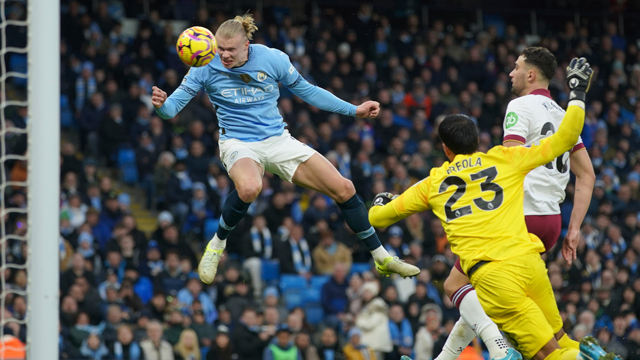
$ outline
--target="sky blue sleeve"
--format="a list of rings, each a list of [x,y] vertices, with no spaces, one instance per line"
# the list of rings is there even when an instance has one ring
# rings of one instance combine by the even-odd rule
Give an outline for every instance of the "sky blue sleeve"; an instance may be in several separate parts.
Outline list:
[[[156,109],[156,113],[163,119],[171,119],[188,104],[191,99],[196,96],[198,92],[202,89],[201,69],[205,67],[200,68],[191,68],[182,80],[182,84],[168,97],[162,107]]]
[[[313,85],[308,82],[302,77],[291,63],[289,57],[280,50],[270,49],[272,53],[272,63],[278,80],[293,93],[309,104],[326,111],[333,112],[349,116],[355,116],[357,107],[347,102],[340,99],[328,91]]]

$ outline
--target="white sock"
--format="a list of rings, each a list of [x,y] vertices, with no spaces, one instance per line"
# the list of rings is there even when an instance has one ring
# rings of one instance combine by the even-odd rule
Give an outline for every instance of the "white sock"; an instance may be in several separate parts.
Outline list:
[[[487,315],[479,302],[476,291],[472,290],[461,301],[459,309],[462,317],[471,329],[482,339],[490,353],[490,359],[500,359],[506,356],[508,347],[504,339],[497,326]]]
[[[209,241],[208,247],[214,250],[224,250],[226,246],[226,239],[224,240],[219,239],[218,235],[216,233],[213,238]]]
[[[390,256],[391,256],[385,248],[382,245],[372,251],[371,252],[372,255],[376,263],[381,263],[385,260],[384,259]]]
[[[441,352],[435,360],[456,360],[465,348],[466,348],[476,335],[472,328],[465,322],[463,318],[460,318],[456,323],[448,337]]]

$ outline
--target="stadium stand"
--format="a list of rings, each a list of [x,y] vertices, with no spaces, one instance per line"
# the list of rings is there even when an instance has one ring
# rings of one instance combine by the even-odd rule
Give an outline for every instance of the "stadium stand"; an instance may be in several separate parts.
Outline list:
[[[218,156],[216,112],[202,92],[175,118],[163,121],[154,113],[149,97],[154,84],[171,94],[187,71],[175,54],[176,36],[187,26],[200,25],[215,31],[223,21],[245,11],[205,1],[164,2],[63,0],[61,58],[63,147],[61,151],[61,232],[60,359],[231,359],[252,335],[272,339],[285,325],[305,359],[342,359],[359,315],[369,316],[372,298],[381,298],[387,308],[400,303],[414,338],[431,337],[431,350],[421,358],[436,358],[459,313],[443,292],[443,283],[455,261],[440,225],[431,212],[398,223],[405,250],[400,256],[423,270],[414,281],[381,277],[371,268],[369,253],[345,225],[331,201],[320,207],[317,195],[266,173],[262,192],[241,224],[232,233],[216,280],[210,287],[200,283],[194,270],[204,245],[216,230],[222,204],[233,186]],[[353,6],[333,1],[302,5],[284,1],[291,6],[268,6],[254,13],[259,29],[253,42],[284,50],[305,79],[354,104],[371,98],[382,103],[381,115],[372,121],[326,113],[304,103],[282,87],[279,107],[292,135],[325,155],[356,187],[358,195],[367,203],[380,191],[402,192],[445,160],[435,129],[445,113],[465,113],[478,123],[482,151],[501,144],[505,107],[512,98],[508,76],[520,51],[531,45],[547,46],[556,56],[559,70],[550,85],[552,97],[564,108],[569,93],[564,81],[568,59],[584,55],[596,71],[590,92],[583,138],[598,177],[575,263],[569,266],[558,254],[560,246],[544,255],[567,333],[576,338],[589,334],[626,359],[640,359],[640,100],[640,19],[636,1],[592,2],[591,13],[582,13],[568,5],[521,4],[510,9],[476,11],[447,4],[426,9],[407,1],[393,10],[378,2]],[[289,234],[293,225],[301,225],[311,251],[319,245],[320,236],[329,230],[337,241],[350,248],[353,261],[347,279],[300,270],[294,264]],[[264,292],[255,294],[249,272],[242,264],[251,242],[252,218],[264,215],[274,248],[273,259],[259,259]],[[21,320],[25,315],[24,298],[8,297],[5,310]],[[5,202],[20,208],[26,204],[25,188],[7,189]],[[7,263],[24,263],[26,251],[9,242]],[[564,234],[572,207],[573,187],[570,183],[562,209]],[[4,218],[9,233],[21,233],[24,216]],[[20,134],[5,134],[10,151],[25,151]],[[9,269],[7,287],[24,288],[22,272]],[[382,359],[393,359],[407,349],[395,343],[393,352],[381,354],[373,344],[366,344]],[[8,323],[3,330],[25,342],[26,327]],[[7,165],[8,178],[20,177],[25,165],[15,161]],[[19,109],[8,117],[16,127],[24,127],[28,119]],[[7,64],[15,71],[26,71],[25,59],[15,57]],[[194,189],[205,189],[205,204],[193,200]],[[8,11],[24,11],[24,2],[7,2]],[[198,348],[189,356],[191,330],[196,332]],[[488,354],[476,343],[471,355],[487,358]],[[204,147],[204,156],[195,155],[196,143]],[[385,229],[378,231],[384,244],[389,236]],[[388,326],[402,326],[384,314]],[[22,83],[15,83],[10,90],[21,91]],[[245,308],[257,309],[255,319]],[[267,342],[254,355],[260,358]],[[302,340],[310,333],[310,345]],[[174,171],[184,165],[187,172]]]

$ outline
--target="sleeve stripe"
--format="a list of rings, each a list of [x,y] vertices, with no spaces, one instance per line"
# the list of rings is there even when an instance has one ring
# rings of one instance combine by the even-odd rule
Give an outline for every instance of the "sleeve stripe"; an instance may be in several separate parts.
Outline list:
[[[299,73],[298,76],[295,81],[291,84],[289,85],[285,85],[285,87],[290,88],[292,88],[299,84],[303,79],[303,78]]]
[[[197,91],[194,90],[183,84],[181,84],[178,88],[183,90],[192,96],[194,96],[195,97],[197,95]]]
[[[585,145],[582,143],[580,143],[576,145],[572,148],[571,153],[573,153],[579,150],[584,149],[585,149]]]
[[[526,143],[526,139],[524,137],[517,135],[506,135],[503,139],[503,144],[508,141],[513,141],[518,142],[522,144],[524,144]]]

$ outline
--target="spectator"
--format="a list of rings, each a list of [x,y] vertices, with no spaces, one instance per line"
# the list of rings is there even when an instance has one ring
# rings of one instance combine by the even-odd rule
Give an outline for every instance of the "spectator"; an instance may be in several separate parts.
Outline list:
[[[79,121],[83,130],[82,145],[82,149],[87,151],[88,155],[95,157],[99,156],[98,147],[98,133],[102,123],[109,110],[105,101],[103,94],[99,92],[94,92],[90,98],[90,104],[82,109]]]
[[[158,226],[154,233],[153,232],[152,238],[156,240],[159,243],[164,242],[164,230],[169,226],[173,224],[174,220],[173,215],[168,211],[162,211],[158,216],[157,220]]]
[[[253,360],[251,359],[258,360],[262,358],[264,349],[268,346],[270,338],[273,336],[273,332],[266,332],[260,331],[257,315],[255,310],[251,308],[247,308],[243,310],[238,326],[234,328],[232,335],[233,342],[233,346],[237,351],[238,356],[242,359]]]
[[[227,299],[226,302],[226,306],[229,310],[233,319],[238,319],[241,315],[244,309],[248,307],[254,307],[258,305],[253,301],[253,295],[250,291],[248,280],[242,276],[238,277],[238,281],[235,285],[235,289]]]
[[[302,355],[298,349],[291,340],[292,335],[290,329],[285,325],[281,325],[276,332],[276,341],[265,348],[264,352],[263,359],[268,360],[289,360],[293,359],[298,360],[302,360]]]
[[[165,259],[165,264],[164,269],[156,278],[156,287],[165,291],[171,294],[178,294],[176,293],[186,285],[188,275],[182,273],[182,270],[179,265],[179,255],[177,251],[173,250],[167,252]]]
[[[178,308],[173,308],[168,312],[168,317],[166,322],[168,326],[164,332],[164,337],[170,344],[175,346],[179,342],[182,332],[186,329],[185,322],[185,316],[182,311]]]
[[[206,149],[202,142],[196,140],[191,143],[189,147],[190,149],[189,154],[185,161],[186,166],[193,181],[202,182],[206,181],[206,176],[208,171],[209,159],[205,153]]]
[[[156,199],[156,208],[159,206],[164,206],[167,196],[167,187],[172,175],[172,169],[176,161],[175,157],[170,151],[163,151],[158,157],[153,174],[153,179],[155,192],[154,196]]]
[[[163,330],[160,322],[153,320],[147,324],[147,339],[140,342],[140,347],[142,348],[145,360],[174,360],[174,354],[171,346],[167,341],[162,339],[163,335]]]
[[[389,310],[387,304],[378,296],[379,290],[379,286],[376,282],[368,281],[363,286],[363,291],[362,295],[363,301],[363,307],[356,320],[355,325],[362,330],[361,340],[363,345],[367,346],[373,350],[376,354],[377,359],[382,358],[382,354],[393,351],[393,345],[389,328],[388,326],[380,326],[380,324],[388,324],[389,320]]]
[[[325,275],[332,273],[337,263],[343,263],[346,267],[345,272],[349,274],[352,262],[352,256],[350,251],[343,243],[336,242],[331,232],[323,232],[320,237],[320,243],[312,252],[312,257],[317,273]]]
[[[361,343],[361,339],[362,333],[359,328],[355,327],[349,330],[347,337],[348,341],[347,345],[343,349],[345,356],[345,360],[362,360],[375,359],[375,355],[373,351],[369,348]]]
[[[120,106],[116,104],[110,106],[108,115],[104,117],[100,123],[98,130],[99,135],[100,153],[102,157],[106,159],[108,166],[112,166],[115,165],[115,154],[121,145],[128,142],[125,123],[122,117],[122,110]]]
[[[333,275],[323,286],[321,292],[321,301],[325,317],[325,323],[335,329],[337,329],[346,309],[348,303],[347,290],[349,285],[346,280],[347,272],[346,264],[340,263],[336,263],[333,273]]]
[[[142,360],[142,350],[136,341],[134,341],[134,335],[130,326],[125,324],[117,328],[117,338],[110,352],[110,357],[117,360]]]
[[[275,307],[266,307],[264,310],[264,320],[263,325],[266,326],[271,326],[277,329],[280,325],[280,315],[277,308]],[[291,332],[290,328],[288,331]]]
[[[211,299],[202,289],[202,284],[196,274],[191,274],[189,277],[186,287],[180,290],[177,295],[177,299],[183,305],[183,311],[188,311],[188,310],[196,299],[200,302],[205,317],[205,321],[209,324],[212,324],[217,318],[217,312]]]
[[[280,265],[280,272],[286,274],[296,274],[307,277],[311,274],[312,264],[312,258],[309,244],[304,237],[304,231],[301,225],[294,225],[291,229],[290,234],[282,241],[286,241],[281,247],[281,253],[279,257]]]
[[[309,333],[302,331],[303,332],[298,332],[295,336],[294,344],[298,349],[301,355],[302,360],[320,360],[319,353],[318,355],[318,350],[311,342]]]
[[[177,219],[179,224],[184,224],[189,210],[189,200],[191,197],[193,183],[191,178],[183,161],[177,161],[174,166],[174,173],[167,183],[166,192],[166,200],[171,212]]]
[[[200,237],[202,236],[204,226],[204,222],[206,219],[214,217],[214,205],[208,200],[205,185],[200,182],[193,183],[193,195],[190,204],[189,214],[187,218],[187,222],[183,228],[183,232],[191,232]]]
[[[198,344],[198,338],[195,331],[191,329],[186,329],[181,332],[180,337],[178,343],[174,347],[174,355],[175,360],[200,360],[201,356],[200,348]]]
[[[320,340],[320,345],[318,349],[319,356],[321,360],[328,360],[332,359],[337,360],[344,360],[344,355],[339,345],[337,336],[335,330],[331,328],[325,328],[322,332]]]
[[[389,228],[388,234],[389,234],[388,242],[385,247],[391,256],[397,256],[401,258],[405,258],[406,256],[410,255],[410,251],[409,246],[402,241],[403,235],[403,231],[400,227],[396,225]]]
[[[194,251],[188,243],[180,240],[180,233],[176,225],[169,225],[164,229],[162,239],[160,246],[163,253],[168,254],[169,251],[174,251],[179,254],[180,258],[185,258],[194,263],[196,262],[196,259]]]
[[[224,325],[220,325],[217,330],[218,331],[213,345],[207,354],[206,360],[232,360],[237,358],[237,355],[234,351],[233,346],[230,340],[228,328]]]
[[[389,328],[394,349],[391,353],[386,355],[386,358],[393,359],[403,355],[411,356],[413,345],[413,334],[411,326],[408,320],[405,318],[404,311],[401,305],[398,304],[391,306],[389,314]]]
[[[283,304],[279,303],[279,293],[276,287],[268,287],[264,290],[263,299],[264,305],[267,307],[272,307],[277,309],[279,315],[279,319],[283,319],[287,317],[288,312],[286,308]]]
[[[147,246],[146,253],[146,262],[140,264],[140,275],[143,276],[154,279],[158,275],[164,270],[164,262],[161,257],[160,247],[156,240],[150,240]]]
[[[198,337],[198,341],[203,347],[210,348],[215,337],[215,333],[211,325],[206,322],[204,311],[201,309],[197,310],[193,310],[193,316],[192,314],[193,322],[190,327],[196,332]]]
[[[150,279],[145,276],[140,276],[139,272],[137,267],[130,265],[125,268],[125,279],[127,279],[133,284],[133,288],[134,292],[140,299],[143,304],[147,304],[153,295],[153,285]]]
[[[109,352],[107,348],[100,338],[98,334],[92,333],[84,340],[80,350],[81,354],[88,357],[93,360],[98,360],[107,359],[109,355]]]
[[[263,260],[269,260],[275,257],[277,244],[272,237],[271,232],[267,226],[264,216],[256,216],[253,220],[251,229],[247,235],[243,238],[243,249],[242,254],[245,258],[243,265],[250,273],[255,298],[261,296],[262,282],[261,269]]]
[[[75,282],[76,279],[82,277],[87,279],[93,285],[95,285],[94,275],[89,271],[85,268],[85,263],[83,255],[79,252],[73,255],[72,259],[71,268],[62,274],[60,282],[61,290],[63,294],[67,293],[70,288]]]
[[[442,315],[440,308],[431,304],[424,306],[421,311],[422,313],[420,319],[424,326],[420,328],[415,337],[414,352],[416,356],[416,359],[426,360],[431,359],[434,351],[435,340],[439,334]]]

